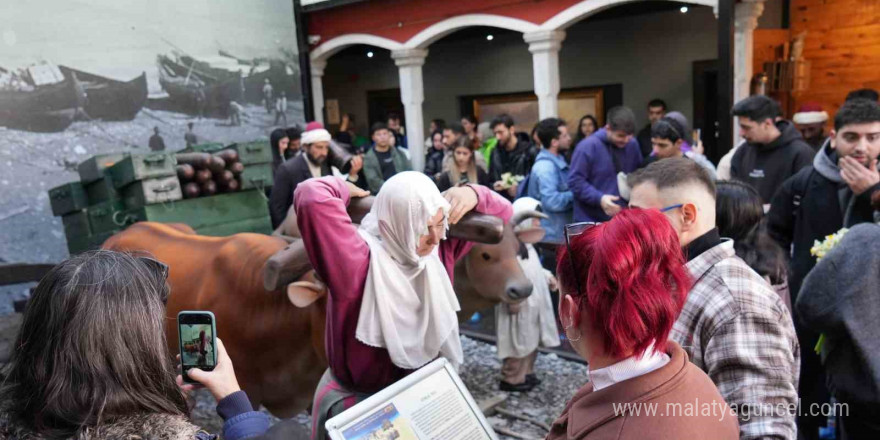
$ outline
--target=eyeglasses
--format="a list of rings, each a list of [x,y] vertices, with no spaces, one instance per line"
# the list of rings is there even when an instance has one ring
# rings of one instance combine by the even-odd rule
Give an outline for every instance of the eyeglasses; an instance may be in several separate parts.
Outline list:
[[[599,225],[599,222],[580,222],[565,225],[564,232],[565,240],[573,275],[577,282],[578,296],[583,295],[583,292],[580,279],[577,275],[577,269],[574,260],[574,255],[570,246],[571,238],[582,234],[589,228]]]
[[[160,261],[150,257],[141,256],[137,259],[142,262],[151,272],[161,274],[164,285],[167,281],[169,273],[169,266],[166,264]],[[168,290],[167,286],[163,286],[160,290],[161,300],[163,304],[167,304]]]
[[[671,210],[681,208],[683,207],[683,204],[676,204],[660,209],[661,214]]]
[[[168,281],[167,280],[169,273],[169,266],[162,262],[153,258],[149,257],[138,257],[138,259],[146,265],[153,272],[161,274],[164,280]]]

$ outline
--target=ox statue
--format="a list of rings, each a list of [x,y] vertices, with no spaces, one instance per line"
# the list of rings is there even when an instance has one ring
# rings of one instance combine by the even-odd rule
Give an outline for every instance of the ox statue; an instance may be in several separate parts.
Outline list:
[[[453,283],[453,287],[460,300],[459,322],[470,318],[475,312],[491,308],[500,303],[519,303],[528,298],[532,292],[533,286],[523,273],[517,257],[527,255],[524,243],[537,243],[546,234],[542,228],[537,227],[514,229],[521,222],[529,218],[546,218],[546,214],[536,211],[525,211],[516,214],[504,228],[502,240],[498,244],[476,243],[465,257],[456,262]]]

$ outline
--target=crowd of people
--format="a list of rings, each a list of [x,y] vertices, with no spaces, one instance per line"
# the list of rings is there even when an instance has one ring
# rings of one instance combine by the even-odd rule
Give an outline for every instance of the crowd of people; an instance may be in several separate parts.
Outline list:
[[[441,356],[458,366],[464,361],[459,336],[453,266],[473,245],[446,232],[472,210],[512,222],[521,243],[519,263],[535,290],[526,302],[497,305],[498,355],[503,361],[499,389],[527,393],[542,381],[535,370],[536,349],[566,342],[588,362],[588,377],[550,428],[549,439],[619,438],[712,438],[847,439],[880,438],[880,381],[878,281],[880,277],[880,105],[875,91],[857,90],[840,107],[826,136],[827,115],[807,104],[788,122],[776,102],[762,95],[748,97],[731,108],[744,140],[714,165],[683,115],[656,98],[647,104],[649,124],[637,132],[634,111],[623,106],[609,109],[601,126],[592,114],[579,119],[575,134],[561,118],[544,118],[527,135],[504,113],[483,124],[468,115],[459,122],[431,121],[423,172],[414,171],[398,114],[371,125],[368,140],[357,136],[350,114],[334,136],[319,123],[271,132],[276,180],[269,195],[272,220],[276,227],[293,209],[311,265],[329,288],[325,346],[329,367],[317,388],[312,409],[313,438],[324,439],[323,422]],[[151,438],[214,438],[188,422],[185,395],[193,388],[176,374],[164,335],[167,266],[144,256],[98,251],[75,256],[54,268],[39,284],[30,302],[0,389],[0,434],[12,438],[126,438],[135,433]],[[236,381],[232,364],[219,339],[214,371],[189,370],[189,375],[212,391],[224,421],[224,439],[250,438],[266,433],[269,420],[253,408]],[[356,226],[345,211],[351,199],[375,194],[371,212]],[[687,413],[668,413],[670,405],[700,405]]]

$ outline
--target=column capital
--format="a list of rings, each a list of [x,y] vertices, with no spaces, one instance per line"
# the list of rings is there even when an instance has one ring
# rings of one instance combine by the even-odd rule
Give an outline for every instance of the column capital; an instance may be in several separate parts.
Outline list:
[[[529,44],[529,51],[533,53],[539,52],[558,51],[561,47],[561,42],[565,39],[566,35],[565,31],[555,30],[543,30],[523,34],[524,41]]]
[[[428,54],[428,49],[403,49],[399,50],[391,51],[391,56],[395,63],[398,67],[417,66],[421,66],[423,65]]]
[[[324,71],[327,65],[327,60],[310,60],[310,71],[312,76],[316,76],[321,77],[324,75]]]
[[[752,31],[756,29],[758,24],[758,19],[764,11],[764,0],[744,0],[735,4],[734,19],[735,29],[738,31]]]

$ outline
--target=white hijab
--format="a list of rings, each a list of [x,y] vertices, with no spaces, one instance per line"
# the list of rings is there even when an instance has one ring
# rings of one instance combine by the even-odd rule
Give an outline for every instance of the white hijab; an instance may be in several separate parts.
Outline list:
[[[416,252],[420,236],[428,233],[428,222],[439,210],[443,210],[445,223],[450,207],[431,180],[420,172],[401,172],[386,181],[373,204],[370,213],[364,218],[358,231],[368,244],[371,251],[370,264],[356,332],[356,338],[366,345],[388,349],[393,364],[406,369],[417,369],[441,355],[457,367],[463,360],[456,313],[460,308],[449,277],[439,256],[437,246],[429,256],[419,257]]]

